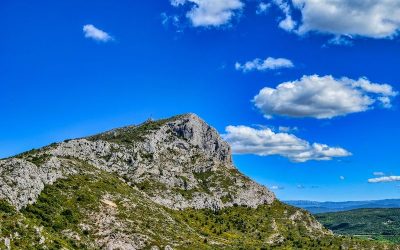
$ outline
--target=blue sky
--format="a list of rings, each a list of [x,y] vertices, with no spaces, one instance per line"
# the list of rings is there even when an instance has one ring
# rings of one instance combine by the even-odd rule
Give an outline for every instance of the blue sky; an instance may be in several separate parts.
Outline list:
[[[400,161],[397,144],[400,139],[399,83],[400,43],[398,37],[400,4],[394,0],[381,7],[378,1],[360,5],[353,1],[325,1],[318,5],[309,0],[279,1],[212,0],[110,1],[5,1],[0,2],[0,20],[3,28],[0,43],[0,109],[2,120],[0,124],[0,157],[7,157],[23,151],[66,139],[92,134],[116,127],[141,122],[149,117],[160,118],[188,112],[196,113],[217,129],[231,143],[235,153],[234,160],[239,169],[251,177],[273,189],[280,199],[341,200],[353,200],[398,198],[400,194]],[[338,11],[334,13],[328,11],[333,4]]]

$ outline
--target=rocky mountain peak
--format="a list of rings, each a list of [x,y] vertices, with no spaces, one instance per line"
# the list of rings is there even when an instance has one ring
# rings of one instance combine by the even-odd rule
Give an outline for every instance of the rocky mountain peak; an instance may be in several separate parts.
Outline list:
[[[185,114],[166,119],[147,121],[139,125],[119,128],[93,136],[65,141],[0,160],[0,249],[7,249],[265,249],[275,248],[280,249],[392,249],[378,247],[373,244],[360,242],[334,236],[305,211],[288,206],[276,200],[272,192],[240,173],[232,163],[230,147],[215,130],[195,114]]]
[[[165,124],[175,132],[178,137],[184,138],[187,142],[195,147],[199,147],[199,148],[213,156],[222,161],[231,162],[231,151],[230,147],[227,142],[224,141],[216,130],[194,113],[190,113],[178,116],[170,122]]]
[[[120,128],[85,138],[70,140],[19,155],[13,158],[0,161],[1,178],[0,199],[5,198],[12,204],[19,208],[34,202],[45,185],[50,184],[59,179],[82,170],[82,164],[118,175],[128,184],[137,188],[145,193],[155,202],[173,209],[194,208],[208,208],[217,209],[237,205],[256,207],[261,204],[269,204],[275,199],[274,194],[264,187],[254,182],[239,172],[232,163],[230,146],[219,136],[218,132],[195,114],[186,114],[155,121],[149,120],[139,125]]]

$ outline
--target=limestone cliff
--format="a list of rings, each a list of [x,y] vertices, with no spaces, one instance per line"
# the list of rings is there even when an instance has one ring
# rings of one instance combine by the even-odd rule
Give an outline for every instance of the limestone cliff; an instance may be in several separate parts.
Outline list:
[[[232,163],[230,146],[220,136],[217,131],[194,114],[186,114],[163,120],[155,121],[148,121],[140,125],[121,128],[90,137],[66,141],[0,161],[0,199],[5,199],[18,208],[34,203],[44,186],[52,183],[59,178],[64,177],[77,171],[71,159],[84,161],[100,169],[117,174],[132,186],[136,186],[148,194],[154,202],[175,209],[181,209],[190,207],[199,209],[204,208],[218,209],[235,205],[245,205],[251,207],[256,207],[261,204],[271,204],[274,199],[274,194],[264,187],[254,182],[240,173]]]

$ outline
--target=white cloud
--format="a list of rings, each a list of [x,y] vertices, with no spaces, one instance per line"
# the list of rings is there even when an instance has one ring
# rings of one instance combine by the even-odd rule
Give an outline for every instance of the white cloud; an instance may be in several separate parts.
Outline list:
[[[368,179],[369,184],[370,183],[374,183],[389,182],[393,182],[400,181],[400,176],[385,176],[381,177]]]
[[[330,160],[335,157],[342,157],[349,156],[352,154],[345,149],[338,147],[330,147],[324,144],[316,143],[311,144],[308,142],[299,138],[294,135],[285,133],[276,133],[268,128],[257,129],[245,126],[226,126],[226,133],[222,137],[231,145],[232,149],[235,154],[253,154],[261,156],[278,155],[288,158],[294,162],[303,162],[311,160]]]
[[[191,4],[194,6],[186,13],[186,17],[189,18],[192,23],[192,25],[196,27],[201,26],[220,26],[226,24],[228,24],[238,11],[239,11],[244,7],[244,3],[239,0],[181,0],[171,0],[171,5],[175,7],[180,7],[187,4]]]
[[[340,181],[341,180],[345,180],[345,177],[343,176],[339,176]]]
[[[280,190],[284,189],[284,187],[275,185],[274,185],[269,188],[272,190]]]
[[[358,36],[376,38],[391,38],[399,34],[400,26],[400,1],[396,0],[290,0],[272,0],[271,3],[264,2],[260,2],[257,7],[256,13],[259,14],[265,13],[270,7],[272,3],[280,9],[283,14],[279,21],[279,27],[287,31],[302,35],[309,32],[316,32],[334,35],[334,37],[327,43],[333,45],[352,45],[351,41],[343,37],[354,37]],[[177,8],[186,8],[185,5],[191,6],[185,16],[190,19],[194,27],[203,26],[217,26],[228,24],[236,14],[244,8],[244,0],[170,0],[171,5]],[[300,15],[293,15],[293,12],[298,12]]]
[[[91,24],[87,24],[83,26],[83,31],[86,38],[90,38],[96,40],[96,41],[107,42],[113,40],[113,38],[106,32],[95,27],[95,26]]]
[[[291,9],[289,3],[284,0],[273,0],[273,3],[281,9],[285,16],[279,23],[279,27],[287,31],[293,31],[297,25],[297,22],[294,21],[291,14]]]
[[[259,94],[254,97],[253,101],[256,107],[264,113],[265,117],[270,118],[274,115],[280,115],[294,117],[313,117],[319,119],[332,118],[338,116],[343,116],[351,113],[362,112],[375,107],[377,103],[386,108],[391,107],[391,99],[397,94],[390,85],[374,83],[365,78],[361,78],[357,80],[353,80],[345,77],[336,79],[329,75],[321,77],[317,75],[304,76],[299,80],[281,83],[275,88],[266,87],[260,90]]]
[[[259,3],[256,10],[256,14],[259,15],[266,13],[271,6],[271,4],[269,3],[262,2],[260,3]]]
[[[373,172],[373,175],[376,176],[383,176],[386,174],[383,172]]]
[[[400,1],[396,0],[326,0],[322,1],[318,0],[292,0],[292,5],[286,0],[274,0],[273,2],[281,9],[284,15],[284,20],[291,19],[291,12],[293,8],[299,11],[301,15],[298,26],[295,21],[293,28],[286,30],[294,31],[299,34],[303,34],[312,31],[337,35],[349,35],[376,38],[390,38],[397,35],[400,28]]]
[[[290,15],[287,15],[283,20],[279,22],[279,27],[287,31],[291,31],[296,27],[296,23],[292,18]]]
[[[294,64],[289,59],[281,58],[275,58],[269,57],[264,60],[257,58],[251,61],[245,62],[247,63],[242,64],[238,62],[235,63],[235,69],[238,70],[245,72],[253,71],[255,70],[259,71],[274,70],[284,68],[290,68],[294,67]]]

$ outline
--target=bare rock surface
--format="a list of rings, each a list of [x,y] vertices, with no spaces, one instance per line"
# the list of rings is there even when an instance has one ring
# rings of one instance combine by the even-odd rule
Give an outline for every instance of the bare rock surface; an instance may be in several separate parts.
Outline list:
[[[13,158],[0,160],[0,199],[5,199],[19,209],[34,202],[45,186],[64,176],[78,172],[77,167],[70,163],[69,159],[78,160],[102,170],[117,174],[131,185],[135,185],[148,195],[150,199],[157,203],[173,209],[196,208],[209,208],[216,209],[232,206],[236,204],[256,207],[261,204],[271,204],[275,198],[274,194],[263,186],[256,183],[240,173],[232,163],[230,147],[220,136],[216,130],[207,124],[195,114],[186,114],[163,120],[155,121],[149,121],[137,126],[130,126],[113,130],[97,135],[85,138],[70,140],[17,156]]]
[[[38,166],[31,162],[24,159],[12,158],[4,160],[0,160],[0,199],[6,199],[18,209],[34,202],[46,184],[51,184],[58,179],[63,177],[65,175],[72,174],[76,172],[73,166],[70,166],[66,160],[55,157],[50,157],[46,162],[39,166]]]

